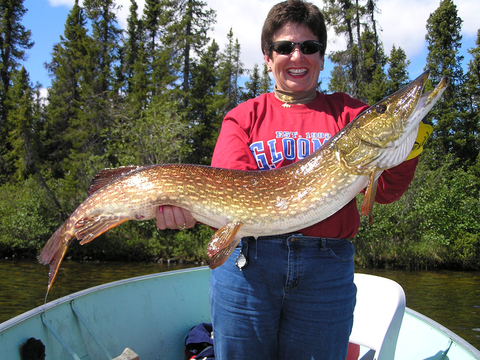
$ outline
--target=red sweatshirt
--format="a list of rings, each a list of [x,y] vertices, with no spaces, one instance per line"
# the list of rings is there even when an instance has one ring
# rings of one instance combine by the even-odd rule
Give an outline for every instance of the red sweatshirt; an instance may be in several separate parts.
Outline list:
[[[318,93],[313,101],[304,105],[296,105],[292,104],[290,108],[282,106],[284,103],[276,98],[272,92],[240,104],[225,116],[212,159],[212,166],[216,167],[243,170],[266,170],[282,167],[305,157],[313,152],[369,106],[343,93],[336,93],[329,95]],[[337,238],[352,238],[357,232],[360,221],[355,199],[354,199],[332,216],[310,227],[299,231],[306,236]],[[375,201],[379,203],[389,203],[398,199],[405,191],[413,178],[418,161],[416,157],[384,172],[379,179]]]

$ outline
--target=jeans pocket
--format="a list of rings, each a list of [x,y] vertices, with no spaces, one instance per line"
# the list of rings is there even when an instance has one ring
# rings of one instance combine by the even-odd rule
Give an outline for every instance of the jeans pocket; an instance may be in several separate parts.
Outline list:
[[[339,240],[327,240],[327,246],[332,257],[339,261],[344,262],[349,262],[353,261],[354,257],[354,248],[351,242],[345,239]]]

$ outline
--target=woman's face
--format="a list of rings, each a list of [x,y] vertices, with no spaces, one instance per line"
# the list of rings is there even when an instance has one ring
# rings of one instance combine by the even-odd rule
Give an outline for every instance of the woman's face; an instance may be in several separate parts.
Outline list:
[[[282,90],[291,91],[304,91],[316,88],[320,71],[323,70],[324,62],[324,57],[320,56],[320,52],[310,55],[306,55],[301,52],[299,46],[296,45],[293,52],[287,55],[279,54],[272,50],[272,55],[271,59],[267,54],[264,55],[267,66],[271,68],[277,87]],[[273,42],[282,40],[286,40],[298,43],[308,40],[319,40],[306,26],[295,23],[288,22],[274,34]]]

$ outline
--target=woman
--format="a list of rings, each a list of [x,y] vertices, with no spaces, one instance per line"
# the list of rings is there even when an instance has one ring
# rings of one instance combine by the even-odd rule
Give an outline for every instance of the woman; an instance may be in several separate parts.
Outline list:
[[[353,246],[348,239],[356,234],[360,222],[356,202],[353,200],[334,215],[317,224],[293,234],[243,239],[225,264],[212,271],[210,293],[215,355],[219,359],[345,359],[352,326],[356,292],[354,282]],[[345,94],[337,93],[328,96],[316,91],[319,74],[323,69],[326,40],[326,29],[323,16],[315,5],[299,0],[290,0],[275,5],[269,12],[262,31],[262,49],[266,63],[275,78],[275,91],[239,105],[225,116],[213,156],[212,166],[244,170],[266,170],[285,166],[310,154],[364,110],[367,106]],[[376,202],[388,203],[400,198],[412,179],[418,160],[413,159],[383,173],[379,181]],[[157,219],[157,227],[183,228],[192,226],[196,222],[187,211],[177,208],[164,207]]]

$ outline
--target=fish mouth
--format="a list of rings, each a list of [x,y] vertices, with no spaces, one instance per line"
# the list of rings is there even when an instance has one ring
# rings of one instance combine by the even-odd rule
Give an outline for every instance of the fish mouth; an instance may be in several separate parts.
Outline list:
[[[434,89],[430,91],[425,93],[421,96],[417,105],[417,109],[424,107],[429,107],[432,102],[436,102],[438,99],[443,93],[447,87],[449,83],[449,78],[445,76],[444,76]]]
[[[439,99],[447,87],[449,83],[448,77],[444,76],[434,89],[428,92],[424,93],[423,92],[425,85],[429,77],[429,70],[427,70],[418,77],[407,86],[404,88],[397,91],[389,97],[394,104],[396,101],[396,106],[402,106],[402,103],[406,104],[409,100],[408,99],[418,102],[413,109],[412,114],[423,108],[431,108]]]
[[[427,70],[419,76],[408,85],[392,94],[389,98],[390,98],[397,108],[400,107],[411,105],[411,102],[419,102],[425,85],[429,77],[429,71]],[[413,106],[415,107],[411,107],[412,110],[418,106]]]

